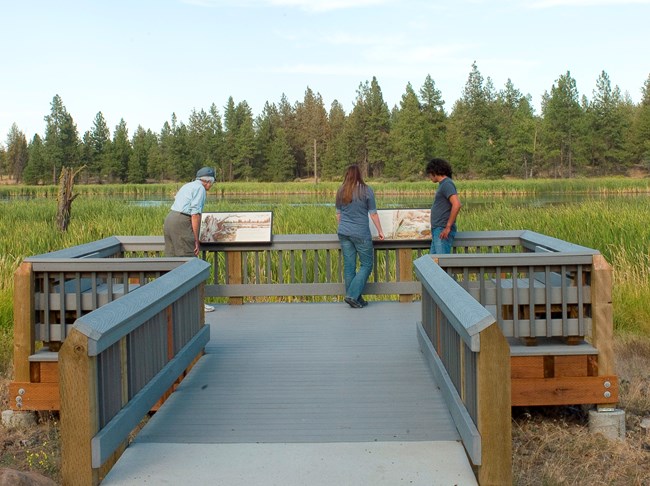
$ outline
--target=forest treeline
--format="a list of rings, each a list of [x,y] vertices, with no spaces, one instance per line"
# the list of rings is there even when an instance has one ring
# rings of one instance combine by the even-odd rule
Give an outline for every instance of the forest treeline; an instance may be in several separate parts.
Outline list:
[[[367,176],[389,180],[413,180],[421,177],[427,160],[433,156],[446,158],[452,162],[455,174],[466,178],[602,176],[627,173],[631,168],[650,169],[650,74],[644,84],[638,105],[612,84],[605,70],[598,77],[591,99],[580,95],[570,72],[561,75],[542,97],[540,114],[536,114],[529,95],[523,95],[510,80],[498,91],[489,77],[485,79],[474,62],[461,96],[449,111],[445,109],[443,98],[430,75],[416,92],[409,82],[399,103],[390,110],[376,77],[359,85],[355,104],[348,114],[336,100],[327,111],[320,95],[307,88],[303,100],[292,104],[283,95],[279,103],[266,103],[261,114],[255,116],[247,102],[229,98],[222,114],[214,104],[207,110],[193,110],[185,123],[173,114],[158,133],[139,125],[131,135],[123,118],[112,132],[101,112],[97,113],[91,129],[80,136],[75,123],[59,95],[53,97],[44,135],[36,134],[30,142],[15,124],[11,128],[4,147],[0,145],[0,173],[26,184],[53,184],[64,167],[80,168],[80,182],[107,183],[125,182],[134,183],[190,180],[201,165],[216,168],[218,181],[289,181],[302,178],[339,179],[348,164],[358,162]]]

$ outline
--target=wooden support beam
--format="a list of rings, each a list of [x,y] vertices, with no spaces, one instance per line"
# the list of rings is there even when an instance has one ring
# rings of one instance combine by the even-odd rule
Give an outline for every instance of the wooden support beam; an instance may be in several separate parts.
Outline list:
[[[618,381],[616,376],[606,376],[560,377],[541,379],[522,378],[512,379],[512,406],[549,406],[587,404],[615,404],[618,400]]]
[[[478,429],[481,436],[481,464],[478,468],[478,482],[482,485],[497,485],[512,484],[512,443],[511,420],[510,353],[508,343],[496,323],[483,330],[480,334],[480,351],[478,357],[477,384],[478,388]]]
[[[20,382],[30,382],[30,369],[29,358],[35,351],[34,287],[34,280],[31,263],[23,262],[14,273],[14,291],[13,298],[14,320],[14,353],[13,357],[14,367],[14,380]]]
[[[66,339],[59,353],[60,390],[61,400],[61,425],[62,463],[61,470],[63,482],[66,486],[98,485],[100,480],[98,469],[92,469],[91,439],[99,430],[97,394],[97,358],[88,356],[88,338],[73,328]]]
[[[601,377],[615,374],[613,346],[613,320],[612,297],[612,268],[602,255],[594,255],[593,260],[591,289],[592,287],[592,345],[598,349],[598,373]]]
[[[242,265],[242,256],[240,251],[232,251],[230,252],[226,252],[227,266],[227,280],[229,284],[243,284]],[[229,297],[229,304],[234,305],[243,305],[243,296],[241,297]]]
[[[21,411],[30,411],[59,410],[60,406],[59,393],[59,382],[49,382],[37,383],[13,381],[9,385],[8,393],[9,397],[9,405],[12,410]],[[17,397],[20,397],[20,407],[18,404]]]
[[[399,267],[399,273],[398,282],[413,281],[413,266],[412,249],[409,248],[405,249],[397,249],[397,256]],[[408,303],[413,301],[413,294],[399,294],[399,301],[402,303]]]

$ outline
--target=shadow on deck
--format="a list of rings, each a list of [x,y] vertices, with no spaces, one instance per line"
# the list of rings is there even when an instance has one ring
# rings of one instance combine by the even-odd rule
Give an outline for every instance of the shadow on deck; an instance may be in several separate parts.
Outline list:
[[[102,483],[108,485],[153,483],[238,484],[476,484],[476,480],[443,397],[419,348],[415,323],[421,319],[421,303],[372,302],[366,309],[352,309],[342,303],[247,304],[243,306],[218,306],[216,311],[205,316],[212,336],[201,359],[171,397],[145,426]]]

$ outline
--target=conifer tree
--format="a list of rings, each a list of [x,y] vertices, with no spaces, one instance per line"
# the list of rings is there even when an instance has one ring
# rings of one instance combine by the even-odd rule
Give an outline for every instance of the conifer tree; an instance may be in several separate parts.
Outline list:
[[[530,95],[524,96],[514,85],[509,78],[505,86],[497,95],[496,105],[498,110],[497,123],[497,138],[495,142],[498,158],[495,164],[490,168],[489,175],[496,177],[500,177],[511,174],[525,178],[535,169],[533,160],[536,125]]]
[[[632,133],[631,138],[633,156],[637,163],[642,165],[646,170],[650,170],[650,74],[646,80],[642,89],[642,98],[636,111],[633,121]]]
[[[49,172],[47,172],[46,155],[45,147],[41,138],[38,134],[35,134],[28,147],[28,162],[23,173],[23,183],[34,185],[48,179]]]
[[[579,95],[576,84],[569,71],[559,77],[551,88],[550,95],[547,91],[542,98],[542,138],[546,157],[550,167],[551,173],[554,177],[571,177],[574,172],[574,168],[584,127],[583,123],[584,113],[579,101]]]
[[[100,178],[105,164],[110,164],[109,159],[111,156],[110,152],[111,144],[111,137],[110,130],[104,117],[101,111],[96,114],[88,139],[84,135],[85,157],[84,164],[86,165],[88,174],[93,178]]]
[[[55,95],[51,103],[51,113],[45,117],[46,125],[45,141],[44,143],[47,156],[48,167],[51,171],[52,175],[51,183],[56,184],[58,180],[58,173],[63,166],[73,167],[77,167],[80,161],[79,138],[76,126],[71,116],[67,111],[59,95]]]
[[[419,92],[421,109],[423,115],[425,143],[425,153],[427,158],[434,157],[448,158],[448,148],[446,142],[446,126],[447,116],[444,109],[445,100],[443,100],[441,91],[436,88],[435,83],[431,76],[427,75],[424,83]]]
[[[330,108],[328,116],[328,122],[330,130],[330,138],[327,145],[323,159],[322,168],[322,176],[326,179],[337,179],[342,176],[343,172],[350,162],[351,158],[349,149],[346,140],[346,128],[348,124],[348,120],[345,111],[338,101],[334,100]]]
[[[115,181],[126,182],[128,173],[128,164],[132,149],[129,138],[127,126],[125,121],[122,118],[119,123],[115,128],[113,139],[111,146],[111,152],[110,163],[106,165],[108,180],[115,182]]]
[[[395,113],[391,128],[392,156],[386,166],[386,176],[401,179],[415,178],[419,174],[423,173],[426,160],[427,148],[427,128],[423,111],[415,91],[409,82],[406,88],[406,92],[402,95],[399,110]]]
[[[6,171],[17,182],[21,182],[23,172],[28,161],[28,150],[26,138],[23,132],[18,129],[17,125],[13,123],[8,134],[7,141],[7,146],[5,156]]]
[[[308,86],[302,103],[297,103],[295,111],[297,124],[300,128],[298,141],[299,140],[301,152],[304,153],[304,158],[301,162],[305,165],[298,167],[299,173],[306,177],[313,175],[317,168],[322,165],[322,158],[325,146],[329,138],[329,129],[327,117],[327,113],[324,107],[322,98],[319,93],[314,93]]]

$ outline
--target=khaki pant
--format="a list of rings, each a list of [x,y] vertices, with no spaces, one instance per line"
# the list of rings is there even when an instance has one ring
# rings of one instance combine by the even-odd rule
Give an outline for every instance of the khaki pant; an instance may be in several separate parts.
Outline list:
[[[191,217],[187,215],[171,210],[165,219],[164,224],[165,256],[172,257],[194,257],[195,242],[191,224]]]

